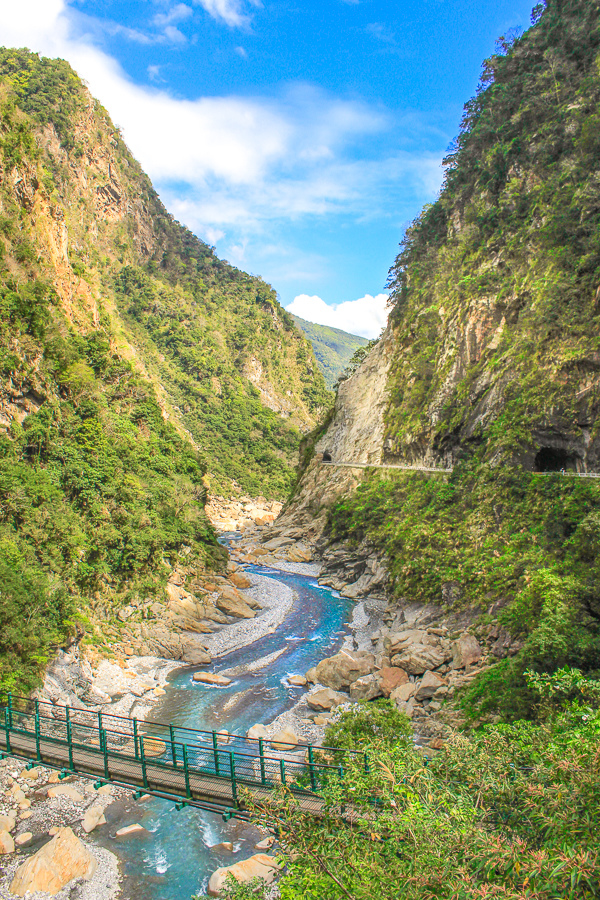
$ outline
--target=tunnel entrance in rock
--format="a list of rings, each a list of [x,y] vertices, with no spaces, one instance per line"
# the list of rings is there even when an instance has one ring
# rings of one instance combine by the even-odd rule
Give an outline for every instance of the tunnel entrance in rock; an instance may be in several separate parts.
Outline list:
[[[574,456],[564,449],[548,447],[541,447],[535,457],[534,464],[535,471],[542,472],[558,472],[562,470],[575,470],[576,468]]]
[[[324,451],[323,456],[322,458],[323,462],[330,462],[333,460],[329,451]]]

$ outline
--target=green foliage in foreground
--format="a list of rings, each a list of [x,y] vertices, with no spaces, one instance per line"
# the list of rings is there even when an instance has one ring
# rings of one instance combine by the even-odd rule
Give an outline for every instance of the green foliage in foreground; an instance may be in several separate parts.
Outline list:
[[[537,692],[547,693],[540,720],[534,723],[520,721],[509,725],[487,726],[471,736],[454,735],[432,759],[403,739],[394,744],[380,739],[373,728],[370,745],[371,772],[366,776],[362,768],[347,768],[343,782],[327,786],[326,811],[322,818],[303,817],[289,795],[282,794],[279,810],[256,809],[256,821],[278,831],[285,871],[278,884],[282,900],[483,900],[591,900],[600,896],[600,770],[598,764],[600,716],[581,693],[575,702],[549,703],[548,684],[537,684]],[[257,883],[229,888],[225,900],[263,896],[265,886]],[[340,807],[353,813],[352,824],[340,812]],[[348,717],[345,713],[336,729],[339,736]]]
[[[536,475],[517,469],[492,469],[474,462],[457,467],[449,478],[370,472],[354,494],[342,500],[330,513],[329,537],[358,545],[364,541],[386,553],[394,595],[428,603],[446,604],[446,608],[479,606],[483,614],[493,603],[501,606],[500,621],[525,644],[517,657],[482,675],[470,693],[469,713],[500,711],[505,716],[519,717],[530,713],[532,699],[522,674],[528,666],[545,673],[569,663],[591,673],[600,670],[600,484],[595,480]]]
[[[331,391],[349,363],[356,350],[367,345],[370,341],[366,338],[347,333],[339,329],[310,322],[292,314],[291,317],[295,323],[307,337],[312,345],[320,369],[323,374],[327,386]]]

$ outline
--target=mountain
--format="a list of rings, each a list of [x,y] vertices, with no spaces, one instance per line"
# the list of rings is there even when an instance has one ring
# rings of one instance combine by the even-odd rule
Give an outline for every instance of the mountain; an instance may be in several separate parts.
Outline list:
[[[162,598],[170,570],[183,559],[189,572],[222,565],[224,554],[204,512],[205,484],[227,491],[234,481],[249,494],[283,499],[292,483],[300,439],[330,399],[310,345],[265,282],[231,266],[170,216],[107,114],[64,61],[43,59],[26,51],[1,50],[0,59],[0,688],[32,685],[49,654],[69,634],[82,633],[92,617],[109,634],[124,603],[147,619],[153,598]]]
[[[323,374],[327,387],[332,390],[338,379],[347,367],[356,350],[368,344],[368,339],[342,331],[342,330],[309,322],[292,314],[292,319],[301,331],[306,335],[312,346],[320,369]]]
[[[548,672],[568,663],[590,673],[600,670],[600,480],[578,474],[600,474],[600,71],[600,5],[582,0],[551,0],[534,8],[534,26],[520,36],[501,39],[497,54],[485,62],[479,92],[466,106],[460,134],[446,162],[446,177],[440,197],[409,227],[390,275],[393,305],[389,328],[358,370],[340,388],[332,417],[313,437],[313,454],[285,517],[325,527],[322,548],[346,545],[363,555],[362,569],[355,566],[355,597],[369,592],[373,553],[386,559],[389,596],[451,610],[469,609],[481,629],[503,626],[521,650],[510,660],[499,646],[497,665],[478,681],[472,695],[481,709],[499,709],[505,715],[522,715],[533,701],[523,676],[526,667]],[[453,467],[451,475],[337,469],[319,465],[323,451],[335,461]]]

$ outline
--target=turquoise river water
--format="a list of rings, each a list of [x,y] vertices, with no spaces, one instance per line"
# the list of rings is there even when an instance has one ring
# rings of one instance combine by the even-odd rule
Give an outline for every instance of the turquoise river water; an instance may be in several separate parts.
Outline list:
[[[319,585],[314,578],[252,565],[247,570],[276,580],[290,587],[296,593],[293,609],[282,625],[250,646],[230,653],[214,661],[209,670],[216,672],[248,664],[283,650],[272,662],[257,671],[240,675],[227,688],[214,688],[192,682],[193,669],[176,670],[172,676],[165,697],[153,710],[152,719],[207,730],[226,728],[232,733],[243,734],[255,723],[268,722],[293,705],[303,692],[287,683],[287,675],[301,674],[338,648],[344,637],[352,603],[330,589]],[[110,833],[111,819],[121,825],[139,822],[151,833],[149,837],[116,843],[108,839],[104,845],[119,855],[123,877],[123,900],[190,900],[193,895],[204,890],[210,875],[218,866],[229,865],[254,853],[256,830],[237,819],[224,823],[218,815],[188,808],[178,812],[171,803],[153,799],[145,802],[115,805],[108,823]],[[211,850],[210,846],[227,841],[234,842],[234,852]]]

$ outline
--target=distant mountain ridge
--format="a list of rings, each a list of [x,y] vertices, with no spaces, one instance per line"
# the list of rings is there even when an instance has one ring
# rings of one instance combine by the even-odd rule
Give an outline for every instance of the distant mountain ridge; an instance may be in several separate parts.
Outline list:
[[[367,345],[369,339],[351,334],[339,329],[306,321],[300,317],[290,314],[295,323],[306,336],[312,345],[320,369],[324,377],[326,385],[329,389],[333,388],[339,377],[349,364],[350,360],[357,349]]]

